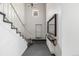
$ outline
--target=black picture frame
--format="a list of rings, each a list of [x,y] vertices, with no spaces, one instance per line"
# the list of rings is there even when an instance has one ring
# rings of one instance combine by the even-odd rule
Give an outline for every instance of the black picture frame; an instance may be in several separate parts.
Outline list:
[[[54,14],[49,20],[47,23],[47,33],[51,34],[52,35],[57,36],[57,14]],[[54,21],[54,33],[50,32],[49,29],[49,24],[53,19]]]

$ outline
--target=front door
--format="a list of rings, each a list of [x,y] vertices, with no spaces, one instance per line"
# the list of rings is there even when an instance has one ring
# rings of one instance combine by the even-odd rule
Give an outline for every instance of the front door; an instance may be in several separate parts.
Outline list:
[[[41,39],[42,37],[42,24],[36,24],[35,27],[35,35],[36,39]]]

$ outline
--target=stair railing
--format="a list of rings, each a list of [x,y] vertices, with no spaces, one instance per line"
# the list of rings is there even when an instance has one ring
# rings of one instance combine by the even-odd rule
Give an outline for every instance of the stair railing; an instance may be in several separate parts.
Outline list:
[[[4,18],[3,19],[4,22],[9,23],[11,24],[11,29],[16,29],[16,33],[19,33],[21,37],[22,36],[24,39],[26,39],[26,35],[23,34],[21,31],[18,30],[18,28],[16,26],[14,26],[14,23],[12,21],[10,21],[10,19],[8,18],[9,17],[9,14],[4,13],[4,12],[2,13],[2,12],[0,12],[2,15],[4,15]],[[14,7],[11,3],[8,5],[8,8],[10,6],[10,7],[13,11],[19,22],[20,22],[21,25],[24,28],[24,32],[28,35],[29,34],[29,35],[32,35],[32,33],[26,28],[22,21],[21,21],[21,19],[18,14]],[[8,9],[8,13],[10,10]],[[2,8],[5,9],[5,8]],[[4,4],[4,5],[6,5]],[[27,33],[29,33],[27,34]],[[7,10],[6,10],[7,11]],[[8,17],[7,16],[8,16]],[[16,21],[15,21],[16,22]],[[31,37],[30,38],[31,38]]]

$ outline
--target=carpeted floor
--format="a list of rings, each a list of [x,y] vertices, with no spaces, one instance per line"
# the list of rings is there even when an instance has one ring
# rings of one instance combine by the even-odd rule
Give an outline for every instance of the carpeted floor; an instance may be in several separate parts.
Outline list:
[[[34,42],[23,54],[23,56],[51,56],[50,52],[45,42],[44,41],[40,42],[41,41],[37,42],[39,41],[34,41]],[[36,42],[36,43],[35,44],[35,42]]]

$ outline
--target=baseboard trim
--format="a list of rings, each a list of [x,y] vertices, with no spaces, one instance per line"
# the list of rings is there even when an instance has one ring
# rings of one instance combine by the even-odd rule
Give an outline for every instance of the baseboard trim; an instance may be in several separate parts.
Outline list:
[[[42,39],[36,40],[38,39],[32,39],[32,41],[46,41],[46,39]]]

